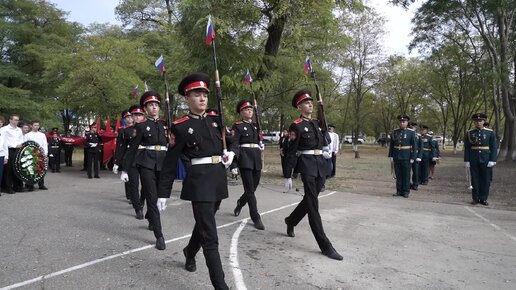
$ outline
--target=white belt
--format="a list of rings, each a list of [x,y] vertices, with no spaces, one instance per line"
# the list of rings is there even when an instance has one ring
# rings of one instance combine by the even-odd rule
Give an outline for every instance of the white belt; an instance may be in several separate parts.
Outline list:
[[[208,157],[196,158],[191,159],[191,165],[208,164],[217,164],[221,162],[222,161],[222,157],[220,156],[212,156]]]
[[[322,150],[316,149],[314,150],[305,150],[297,151],[301,154],[310,155],[322,155]]]
[[[140,145],[139,144],[138,149],[142,149],[158,151],[167,151],[167,149],[168,149],[166,145],[158,145],[144,146]]]
[[[249,143],[245,144],[240,144],[239,147],[248,148],[259,148],[261,147],[257,144],[253,143]]]

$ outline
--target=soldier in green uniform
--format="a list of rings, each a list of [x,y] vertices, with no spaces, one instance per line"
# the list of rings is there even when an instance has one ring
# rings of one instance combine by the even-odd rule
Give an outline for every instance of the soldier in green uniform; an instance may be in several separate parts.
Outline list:
[[[396,178],[396,192],[393,196],[401,196],[408,198],[410,191],[410,178],[411,164],[416,160],[416,133],[412,130],[408,129],[408,121],[411,119],[405,113],[397,116],[399,123],[399,129],[394,130],[391,136],[391,139],[388,156],[394,163],[394,166]]]
[[[477,113],[472,116],[474,122],[475,128],[467,132],[464,142],[464,156],[465,166],[470,169],[472,190],[472,205],[479,203],[483,205],[488,205],[487,199],[489,194],[489,189],[491,181],[492,167],[496,165],[497,154],[496,139],[494,132],[490,129],[483,127],[487,118],[486,114],[482,113]]]
[[[418,191],[419,179],[419,165],[422,159],[423,153],[423,146],[421,138],[421,134],[417,133],[415,129],[416,128],[418,124],[416,122],[411,121],[409,124],[408,128],[414,131],[416,135],[416,157],[417,155],[415,162],[411,164],[412,174],[410,189]]]
[[[422,160],[420,163],[419,172],[419,181],[421,185],[427,185],[428,181],[430,162],[436,160],[435,153],[435,145],[432,136],[429,135],[428,132],[429,127],[425,125],[421,125],[420,130],[422,145],[423,149]]]

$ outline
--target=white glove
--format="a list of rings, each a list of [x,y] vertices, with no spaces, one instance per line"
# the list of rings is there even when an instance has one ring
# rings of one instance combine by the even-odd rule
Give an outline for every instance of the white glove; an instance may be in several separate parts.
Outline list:
[[[468,161],[464,162],[466,168],[470,168],[470,163],[471,162]]]
[[[423,160],[420,158],[416,158],[416,162],[421,162]]]
[[[292,190],[292,178],[285,178],[285,188],[288,192],[291,188]]]
[[[113,168],[112,170],[114,174],[118,174],[118,172],[119,166],[115,164],[114,163]]]
[[[410,159],[410,162],[411,164],[415,162],[414,161],[413,159]]]
[[[259,143],[259,147],[261,151],[265,150],[265,146],[263,142],[261,140]]]
[[[438,160],[438,158],[437,157],[433,157],[432,160],[433,162],[434,160],[434,162]]]
[[[96,147],[97,145],[97,143],[90,143],[90,147]]]
[[[222,162],[225,167],[228,168],[230,168],[229,167],[233,161],[235,154],[235,153],[231,151],[226,151],[228,150],[224,149],[223,154]]]
[[[331,152],[327,151],[324,151],[322,154],[322,156],[326,159],[331,159],[332,157],[332,156]]]
[[[496,164],[496,162],[490,161],[489,161],[487,165],[487,167],[490,167],[488,168],[495,166]]]
[[[167,198],[158,198],[157,203],[157,207],[160,212],[165,210],[167,206],[166,204],[167,200]]]
[[[233,168],[232,170],[231,168],[231,173],[234,175],[238,175],[238,168]]]
[[[129,180],[129,178],[127,172],[123,171],[121,173],[120,179],[124,182],[128,182]]]
[[[392,163],[393,161],[393,157],[389,157],[389,159]]]
[[[50,157],[54,157],[54,155],[52,154],[47,155]]]

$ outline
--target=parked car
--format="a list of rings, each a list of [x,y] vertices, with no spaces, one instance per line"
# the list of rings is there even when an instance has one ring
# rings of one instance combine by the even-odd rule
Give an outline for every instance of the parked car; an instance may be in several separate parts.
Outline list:
[[[390,137],[388,136],[381,136],[377,138],[376,143],[379,144],[384,147],[388,144],[389,144],[390,140]]]
[[[280,138],[280,134],[282,134],[278,131],[272,131],[274,132],[264,133],[263,136],[263,141],[266,142],[270,143],[273,142],[279,142]]]
[[[353,137],[351,135],[347,135],[345,136],[344,137],[344,143],[351,144],[353,143]],[[357,143],[360,144],[364,144],[365,142],[364,137],[362,136],[358,136]]]

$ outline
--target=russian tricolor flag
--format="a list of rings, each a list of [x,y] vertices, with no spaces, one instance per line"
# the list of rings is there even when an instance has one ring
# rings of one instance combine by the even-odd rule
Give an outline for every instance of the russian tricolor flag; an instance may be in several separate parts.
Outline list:
[[[134,87],[131,93],[131,96],[137,96],[139,94],[139,90],[138,85]]]
[[[205,41],[207,45],[211,45],[212,42],[215,38],[215,32],[213,23],[211,17],[211,15],[209,15],[208,21],[206,29],[206,37]]]
[[[253,80],[249,70],[247,70],[247,71],[244,78],[244,83],[248,84],[252,82]]]
[[[309,72],[311,72],[312,68],[309,56],[307,56],[305,62],[304,68],[304,72],[305,74]]]
[[[165,68],[163,55],[162,55],[156,60],[155,64],[156,68],[162,73],[166,72],[165,71]]]

